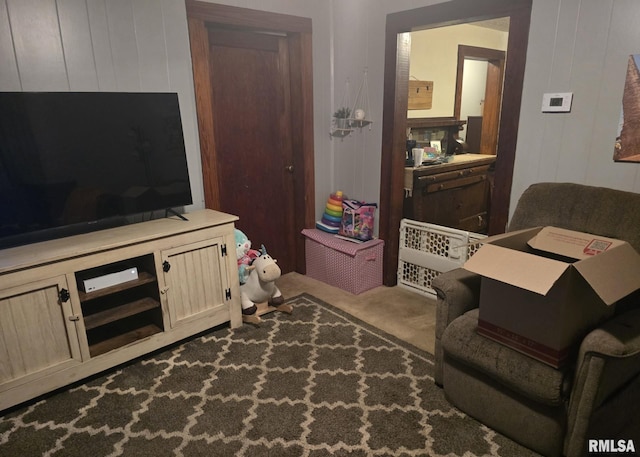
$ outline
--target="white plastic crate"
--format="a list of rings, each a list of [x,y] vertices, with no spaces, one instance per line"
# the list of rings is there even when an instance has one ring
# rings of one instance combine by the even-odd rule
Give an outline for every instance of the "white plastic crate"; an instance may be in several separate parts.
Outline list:
[[[440,274],[462,266],[477,250],[484,235],[437,225],[420,222],[408,219],[402,219],[400,228],[399,257],[397,277],[397,285],[431,297],[435,297],[435,291],[431,286],[432,280]]]

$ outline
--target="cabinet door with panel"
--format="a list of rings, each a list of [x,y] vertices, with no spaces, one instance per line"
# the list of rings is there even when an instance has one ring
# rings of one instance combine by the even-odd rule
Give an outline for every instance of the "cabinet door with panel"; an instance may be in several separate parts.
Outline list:
[[[223,236],[163,251],[161,254],[162,268],[165,286],[161,289],[163,297],[166,301],[172,328],[183,322],[188,322],[216,312],[228,312],[229,308],[230,289],[227,283],[226,249]]]
[[[482,233],[487,228],[487,210],[488,188],[485,176],[477,176],[472,178],[460,179],[446,183],[443,190],[436,190],[428,195],[428,203],[425,210],[427,219],[437,224],[474,232]]]
[[[79,318],[73,311],[67,278],[63,275],[41,280],[0,291],[0,393],[40,376],[81,364],[81,355],[76,324]]]
[[[466,166],[462,165],[442,165],[415,171],[413,178],[412,196],[405,199],[403,211],[405,218],[484,234],[488,225],[489,203],[490,198],[489,193],[490,189],[488,177],[489,165],[473,166]],[[458,167],[451,170],[452,166]]]

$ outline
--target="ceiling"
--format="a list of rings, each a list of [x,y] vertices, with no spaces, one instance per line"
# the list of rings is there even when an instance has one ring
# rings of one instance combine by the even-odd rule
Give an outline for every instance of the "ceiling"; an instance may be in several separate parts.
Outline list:
[[[509,28],[509,17],[505,17],[501,18],[497,18],[483,21],[474,22],[470,24],[481,27],[488,28],[504,32],[508,32]]]

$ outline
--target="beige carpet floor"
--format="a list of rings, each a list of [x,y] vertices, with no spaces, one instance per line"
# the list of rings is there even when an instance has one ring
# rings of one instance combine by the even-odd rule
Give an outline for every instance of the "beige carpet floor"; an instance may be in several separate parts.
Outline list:
[[[366,322],[415,346],[432,354],[434,353],[435,328],[435,299],[416,293],[404,288],[380,286],[356,295],[301,274],[293,272],[284,275],[275,282],[286,298],[295,296],[301,293],[308,293]]]

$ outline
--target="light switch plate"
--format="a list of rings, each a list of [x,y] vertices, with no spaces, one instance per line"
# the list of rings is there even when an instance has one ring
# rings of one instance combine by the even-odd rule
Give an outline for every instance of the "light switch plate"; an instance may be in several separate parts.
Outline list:
[[[542,108],[542,112],[570,112],[571,108],[573,93],[570,92],[566,93],[547,93],[543,94]]]

